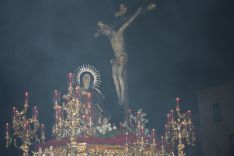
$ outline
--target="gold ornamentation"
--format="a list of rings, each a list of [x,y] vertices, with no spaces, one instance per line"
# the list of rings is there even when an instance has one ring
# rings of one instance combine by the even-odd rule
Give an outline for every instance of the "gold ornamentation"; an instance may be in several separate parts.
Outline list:
[[[194,146],[195,141],[195,137],[193,125],[191,118],[191,112],[190,110],[185,113],[182,113],[180,109],[180,99],[178,98],[176,98],[176,110],[170,110],[172,111],[168,114],[167,115],[167,122],[165,125],[165,139],[166,141],[174,146],[177,144],[178,156],[185,156],[184,150],[185,148],[185,144]]]
[[[13,131],[12,135],[10,134],[11,130],[9,123],[6,123],[5,140],[6,138],[6,147],[10,147],[8,146],[13,142],[15,147],[19,149],[23,152],[23,156],[28,156],[29,154],[29,146],[36,143],[44,142],[45,138],[44,130],[44,126],[42,123],[41,127],[38,120],[38,111],[36,105],[33,109],[32,117],[28,118],[26,115],[28,111],[29,105],[28,94],[26,91],[25,96],[25,100],[24,107],[22,111],[17,110],[14,106],[13,109],[13,113],[12,126]],[[41,137],[38,136],[39,128],[41,131]]]

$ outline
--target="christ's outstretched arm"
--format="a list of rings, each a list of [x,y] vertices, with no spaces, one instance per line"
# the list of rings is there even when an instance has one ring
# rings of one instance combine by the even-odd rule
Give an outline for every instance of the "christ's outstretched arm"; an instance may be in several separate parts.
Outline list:
[[[143,9],[141,6],[139,9],[138,7],[138,9],[134,15],[121,26],[118,31],[121,32],[123,32],[136,18],[141,12]]]

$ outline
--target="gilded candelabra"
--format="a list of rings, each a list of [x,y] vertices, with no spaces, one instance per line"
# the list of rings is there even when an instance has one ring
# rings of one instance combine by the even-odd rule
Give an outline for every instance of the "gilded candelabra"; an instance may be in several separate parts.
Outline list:
[[[139,110],[138,110],[134,117],[131,112],[129,112],[130,116],[130,126],[133,126],[130,131],[132,131],[134,135],[135,133],[136,139],[134,142],[130,143],[128,141],[128,132],[126,132],[126,136],[125,151],[126,155],[145,156],[172,156],[174,155],[172,151],[171,153],[171,150],[167,148],[165,148],[165,145],[163,137],[161,139],[161,143],[158,142],[156,138],[156,133],[155,129],[153,129],[150,131],[146,128],[146,124],[148,121],[149,120],[145,118],[146,114],[147,113],[143,113],[141,109]]]
[[[148,121],[149,120],[145,118],[146,114],[147,113],[143,113],[141,109],[137,111],[135,116],[134,119],[135,131],[134,129],[136,136],[136,140],[130,147],[131,150],[134,155],[138,155],[140,156],[145,154],[145,149],[148,144],[149,144],[149,140],[147,138],[146,140],[145,132],[149,130],[145,127]],[[153,138],[155,139],[155,131],[153,130],[154,133],[152,137]],[[131,116],[130,119],[132,118]],[[156,143],[155,146],[156,148]]]
[[[86,136],[90,136],[94,133],[92,127],[93,125],[91,117],[91,93],[87,94],[87,99],[88,99],[86,104],[81,104],[80,99],[80,90],[79,86],[73,87],[72,83],[73,79],[73,74],[69,72],[68,77],[68,93],[63,96],[64,101],[62,105],[59,104],[60,100],[60,94],[56,89],[54,92],[54,100],[55,120],[55,124],[53,127],[53,134],[57,139],[61,139],[65,137],[69,137],[70,141],[69,145],[68,146],[68,153],[77,153],[78,149],[77,150],[78,144],[76,138],[77,136],[81,135]]]
[[[28,94],[26,91],[25,96],[25,100],[24,107],[22,111],[17,110],[15,107],[13,107],[12,124],[6,123],[5,131],[6,147],[10,147],[8,146],[13,142],[15,147],[19,148],[23,152],[23,156],[28,156],[29,154],[29,149],[30,145],[41,142],[44,142],[45,138],[44,130],[44,126],[42,123],[40,126],[38,119],[38,111],[36,105],[33,109],[32,116],[33,117],[29,118],[26,115],[28,111],[29,105]],[[13,131],[12,135],[11,133],[12,129]],[[39,133],[39,129],[40,131],[40,136]]]
[[[184,150],[186,144],[194,146],[195,140],[195,136],[193,124],[191,118],[191,111],[189,110],[184,113],[181,112],[180,105],[180,99],[178,98],[176,98],[176,110],[171,110],[169,114],[167,114],[167,122],[165,125],[165,139],[169,144],[170,142],[173,146],[177,145],[178,156],[185,156]]]

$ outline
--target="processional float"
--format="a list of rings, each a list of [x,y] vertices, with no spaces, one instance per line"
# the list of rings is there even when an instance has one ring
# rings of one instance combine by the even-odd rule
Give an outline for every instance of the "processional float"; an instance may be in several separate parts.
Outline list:
[[[127,55],[123,45],[124,41],[123,34],[124,30],[140,15],[153,9],[157,6],[153,3],[145,8],[139,7],[134,15],[123,18],[126,15],[127,7],[121,3],[119,11],[115,13],[116,19],[121,18],[120,22],[112,26],[107,25],[102,22],[98,22],[99,29],[95,36],[97,37],[101,35],[107,36],[110,39],[115,58],[111,60],[113,79],[118,97],[119,104],[124,105],[125,115],[125,120],[118,125],[111,124],[108,116],[105,116],[105,110],[103,106],[103,95],[99,89],[100,81],[100,75],[97,69],[90,65],[84,65],[80,67],[73,73],[69,73],[67,77],[68,86],[67,91],[62,96],[59,90],[54,91],[53,101],[54,117],[55,118],[52,130],[53,139],[45,141],[44,124],[39,124],[38,117],[38,111],[36,105],[33,109],[32,117],[28,118],[26,114],[29,108],[28,93],[25,94],[25,100],[24,109],[20,111],[13,107],[13,115],[11,123],[6,123],[5,134],[6,148],[12,143],[23,152],[23,156],[28,156],[30,152],[35,156],[128,156],[185,156],[185,151],[186,145],[190,145],[194,146],[195,142],[195,137],[193,123],[191,117],[191,111],[182,112],[180,106],[180,99],[176,97],[176,109],[167,114],[167,119],[164,134],[157,140],[157,134],[155,129],[148,129],[146,126],[147,122],[146,115],[141,109],[135,112],[129,109],[127,82]]]

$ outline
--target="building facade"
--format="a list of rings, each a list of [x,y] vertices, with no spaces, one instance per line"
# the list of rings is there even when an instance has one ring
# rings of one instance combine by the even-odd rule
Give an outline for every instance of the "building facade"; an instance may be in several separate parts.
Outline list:
[[[198,97],[199,110],[200,122],[200,127],[202,146],[203,156],[234,156],[234,82],[233,82],[215,87],[199,92]]]

